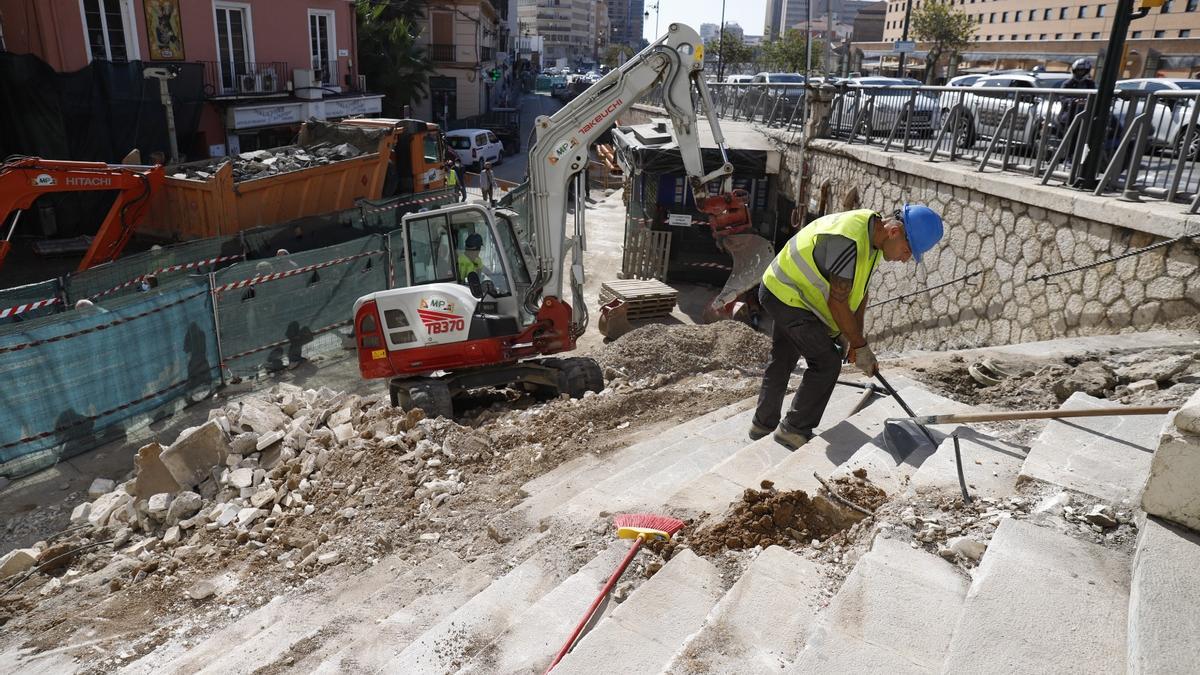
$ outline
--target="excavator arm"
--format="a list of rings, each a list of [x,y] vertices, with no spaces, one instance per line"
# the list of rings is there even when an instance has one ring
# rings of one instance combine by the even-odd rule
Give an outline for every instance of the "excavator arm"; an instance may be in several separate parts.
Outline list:
[[[151,196],[163,185],[164,171],[162,166],[114,165],[98,162],[49,160],[33,157],[24,157],[0,164],[0,223],[12,213],[12,220],[6,237],[0,244],[0,268],[11,247],[11,238],[16,228],[21,211],[30,207],[42,195],[61,192],[110,190],[119,192],[77,270],[81,271],[116,259],[124,249],[147,210]]]
[[[529,219],[537,255],[535,280],[525,304],[530,313],[537,313],[538,299],[561,298],[564,277],[569,275],[572,292],[571,333],[580,334],[588,320],[582,296],[583,275],[582,254],[585,238],[579,206],[577,210],[575,232],[567,233],[567,206],[569,182],[587,167],[589,146],[640,98],[661,85],[664,108],[671,119],[688,179],[700,209],[720,218],[722,228],[737,230],[749,221],[742,197],[731,192],[733,166],[728,160],[724,141],[703,75],[703,42],[692,28],[672,23],[665,34],[619,68],[611,72],[550,117],[536,119],[537,140],[529,153]],[[723,158],[723,164],[712,172],[705,172],[699,140],[696,89],[704,105],[708,121]],[[710,197],[706,186],[715,179],[722,179],[722,194]]]

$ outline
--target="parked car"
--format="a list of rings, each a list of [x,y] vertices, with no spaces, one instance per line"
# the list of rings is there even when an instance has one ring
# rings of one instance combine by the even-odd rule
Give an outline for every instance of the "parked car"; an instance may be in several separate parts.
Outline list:
[[[918,92],[914,98],[912,94],[913,88],[922,85],[918,80],[907,78],[864,77],[848,79],[842,83],[849,86],[835,98],[831,124],[836,131],[848,132],[852,128],[861,108],[865,109],[868,101],[873,101],[873,111],[868,119],[862,119],[857,132],[875,136],[887,136],[898,122],[914,136],[931,136],[941,125],[941,111],[938,98],[927,92]],[[906,123],[902,120],[911,97],[913,104],[912,118]]]
[[[750,75],[729,75],[725,77],[725,82],[731,84],[746,84],[751,82],[754,76]]]
[[[498,165],[502,160],[503,146],[499,139],[493,132],[482,129],[462,129],[447,132],[445,136],[447,144],[464,166],[472,167],[476,170],[480,170],[485,162],[491,162]]]
[[[963,93],[951,92],[941,97],[942,108],[949,109],[954,103],[961,102],[965,108],[965,118],[960,118],[960,127],[964,133],[959,137],[961,147],[970,147],[980,138],[989,139],[1005,130],[999,126],[1010,105],[1015,105],[1014,114],[1013,145],[1027,150],[1037,145],[1044,115],[1056,113],[1052,110],[1046,110],[1041,96],[1034,94],[1013,93],[999,89],[1050,89],[1060,87],[1071,76],[1066,73],[1044,73],[1008,73],[983,77],[964,89]]]
[[[1149,139],[1155,148],[1169,149],[1176,157],[1183,153],[1182,145],[1186,140],[1187,128],[1197,99],[1157,98],[1154,103]],[[1125,127],[1143,112],[1150,93],[1169,91],[1192,91],[1200,95],[1200,80],[1171,78],[1137,78],[1117,82],[1116,89],[1127,94],[1114,100],[1113,107],[1114,114],[1120,117]],[[1194,133],[1187,155],[1192,161],[1200,161],[1200,128]]]
[[[742,98],[741,105],[742,112],[746,117],[761,116],[765,118],[769,116],[777,120],[788,120],[797,112],[804,96],[805,77],[797,73],[773,73],[761,72],[753,76]],[[797,86],[779,87],[763,86],[778,84],[793,84]]]

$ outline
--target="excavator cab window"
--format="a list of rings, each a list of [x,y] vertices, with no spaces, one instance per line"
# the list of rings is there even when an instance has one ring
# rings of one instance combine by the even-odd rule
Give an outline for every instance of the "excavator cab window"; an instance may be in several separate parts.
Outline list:
[[[454,282],[456,278],[452,254],[454,250],[446,215],[436,215],[431,217],[407,220],[409,260],[411,284],[416,285],[444,282]]]
[[[511,288],[500,251],[485,216],[477,211],[464,211],[451,214],[451,225],[454,235],[458,266],[458,278],[465,281],[469,273],[474,271],[479,273],[481,280],[489,280],[494,284],[498,296],[506,296],[511,294]],[[473,235],[478,235],[483,243],[478,253],[467,249],[467,239]]]

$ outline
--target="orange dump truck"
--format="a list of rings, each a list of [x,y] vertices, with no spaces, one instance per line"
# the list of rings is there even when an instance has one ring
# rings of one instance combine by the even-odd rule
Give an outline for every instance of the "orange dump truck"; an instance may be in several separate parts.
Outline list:
[[[138,229],[141,234],[175,240],[185,240],[231,234],[251,228],[352,208],[359,199],[381,199],[445,188],[443,135],[437,125],[415,120],[377,119],[351,119],[336,123],[309,121],[302,126],[297,145],[241,153],[237,156],[168,166],[162,188],[153,196],[148,215]]]

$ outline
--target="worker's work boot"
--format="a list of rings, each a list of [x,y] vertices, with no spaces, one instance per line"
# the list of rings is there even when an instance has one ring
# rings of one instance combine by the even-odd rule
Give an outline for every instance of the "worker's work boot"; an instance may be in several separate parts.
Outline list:
[[[752,421],[749,433],[749,437],[752,441],[756,441],[766,436],[771,433],[772,429],[768,427],[763,426],[752,420]]]
[[[790,450],[794,451],[805,444],[810,440],[809,436],[800,432],[793,430],[781,423],[775,431],[773,436],[776,441]]]

